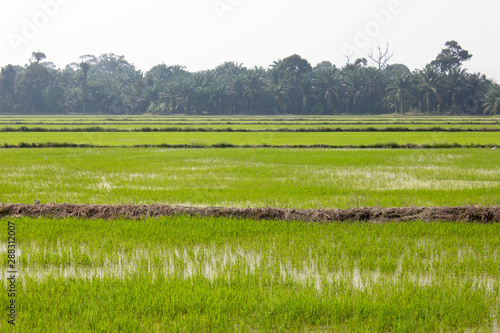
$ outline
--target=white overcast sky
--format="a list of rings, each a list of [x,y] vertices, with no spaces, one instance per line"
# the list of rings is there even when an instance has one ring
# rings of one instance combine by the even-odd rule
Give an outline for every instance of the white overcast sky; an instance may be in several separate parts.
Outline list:
[[[70,63],[79,61],[80,55],[110,53],[122,55],[141,70],[146,71],[156,64],[183,65],[191,71],[213,68],[226,61],[235,61],[248,67],[259,66],[267,67],[275,60],[297,53],[310,61],[313,66],[326,59],[340,67],[346,63],[342,46],[357,50],[353,58],[365,56],[371,48],[389,43],[394,56],[391,63],[404,63],[412,69],[421,68],[436,57],[448,40],[455,40],[475,56],[466,66],[470,71],[482,73],[500,82],[500,44],[498,36],[500,32],[500,2],[493,0],[294,0],[143,0],[139,1],[95,0],[28,0],[16,1],[0,0],[0,67],[8,64],[25,65],[33,51],[41,51],[47,54],[47,59],[61,68]]]

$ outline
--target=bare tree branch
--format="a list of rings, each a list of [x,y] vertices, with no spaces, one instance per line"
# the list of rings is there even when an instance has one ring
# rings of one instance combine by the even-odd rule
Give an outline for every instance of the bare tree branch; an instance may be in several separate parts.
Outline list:
[[[394,53],[389,54],[389,43],[387,43],[384,52],[380,46],[376,49],[378,49],[378,53],[379,54],[375,55],[373,50],[372,49],[368,55],[368,58],[372,61],[378,66],[379,70],[386,69],[387,65],[390,60],[394,55]]]
[[[344,55],[346,58],[346,65],[349,65],[351,63],[351,59],[354,54],[354,52],[350,50],[347,50],[345,54]]]

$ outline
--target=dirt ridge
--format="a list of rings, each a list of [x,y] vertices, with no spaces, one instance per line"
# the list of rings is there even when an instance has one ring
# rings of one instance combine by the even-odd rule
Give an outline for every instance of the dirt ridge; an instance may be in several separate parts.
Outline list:
[[[17,204],[0,204],[0,218],[11,217],[36,217],[61,218],[74,217],[88,219],[97,219],[112,220],[122,218],[130,219],[153,218],[182,215],[201,217],[218,217],[244,219],[265,220],[300,221],[318,223],[351,221],[370,222],[399,222],[420,220],[427,222],[439,221],[454,222],[485,223],[500,223],[500,207],[467,206],[459,207],[413,207],[391,208],[370,207],[346,209],[296,209],[274,208],[241,208],[219,207],[198,207],[159,205],[101,205],[79,204],[59,204],[52,203],[39,205]]]
[[[93,127],[58,128],[28,127],[24,126],[19,128],[7,127],[0,128],[0,132],[10,132],[55,133],[78,133],[82,132],[115,133],[145,133],[156,132],[160,133],[173,132],[180,132],[185,133],[192,132],[215,133],[315,133],[351,133],[382,132],[410,132],[414,133],[427,132],[442,132],[446,133],[461,132],[499,132],[500,128],[443,128],[438,126],[423,128],[393,127],[378,127],[356,128],[327,127],[305,128],[270,128],[256,129],[234,128],[230,127],[224,128],[214,128],[210,127],[202,128],[196,128],[188,127],[184,128],[176,127],[170,127],[156,128],[146,127],[129,129],[117,128],[104,128],[99,126]]]
[[[5,143],[0,146],[0,149],[13,149],[52,148],[155,148],[178,149],[200,149],[215,148],[219,149],[234,148],[240,149],[257,148],[288,149],[441,149],[464,148],[492,148],[500,144],[469,144],[447,143],[417,144],[410,143],[400,144],[392,142],[384,143],[353,145],[332,145],[326,144],[300,145],[280,145],[256,144],[238,145],[224,142],[207,145],[201,144],[157,144],[125,145],[108,145],[80,144],[64,142],[32,142],[30,143],[22,142],[19,144],[9,144]]]

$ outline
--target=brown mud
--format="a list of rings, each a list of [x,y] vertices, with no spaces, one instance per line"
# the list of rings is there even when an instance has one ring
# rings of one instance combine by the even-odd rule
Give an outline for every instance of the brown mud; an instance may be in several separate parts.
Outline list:
[[[172,122],[167,120],[163,122],[157,121],[152,121],[148,122],[142,121],[138,122],[132,121],[128,122],[118,121],[86,122],[85,121],[63,122],[47,122],[11,121],[9,122],[1,121],[0,125],[6,125],[10,126],[15,125],[34,126],[38,125],[75,126],[91,126],[114,125],[120,125],[151,126],[153,125],[186,126],[233,125],[273,125],[286,126],[293,125],[297,126],[301,125],[316,126],[330,126],[357,125],[375,125],[379,126],[388,125],[427,125],[431,126],[450,125],[499,125],[500,123],[498,120],[468,121],[453,121],[455,122],[426,119],[425,121],[353,121],[340,122],[327,120],[323,121],[317,120],[313,122],[303,121],[289,121],[285,122],[276,120],[272,121],[234,121],[190,122],[192,121],[184,122],[180,121]]]
[[[444,128],[437,126],[426,128],[388,127],[373,128],[375,127],[359,128],[322,127],[312,128],[280,128],[254,129],[234,128],[230,127],[226,128],[214,128],[210,127],[202,128],[182,127],[184,128],[174,127],[155,128],[147,127],[130,129],[110,128],[105,128],[97,126],[82,128],[57,128],[29,127],[23,126],[18,128],[8,127],[0,128],[0,132],[34,132],[38,133],[75,132],[110,132],[114,133],[147,132],[183,132],[236,133],[259,133],[263,132],[278,133],[286,132],[297,133],[319,133],[342,132],[350,133],[355,132],[446,132],[500,132],[500,128]]]
[[[467,206],[463,207],[414,207],[392,208],[355,208],[343,210],[339,209],[310,210],[274,208],[235,208],[213,207],[196,207],[157,205],[100,205],[78,204],[57,204],[51,203],[38,205],[18,204],[0,204],[0,218],[11,217],[29,217],[64,218],[73,217],[85,219],[99,219],[110,220],[123,218],[128,219],[156,218],[169,216],[186,215],[196,217],[217,217],[243,219],[265,220],[300,221],[316,223],[341,222],[345,221],[376,222],[380,223],[387,222],[421,221],[430,222],[458,222],[481,223],[500,223],[500,207]]]
[[[452,143],[415,144],[409,143],[405,144],[389,143],[382,143],[359,145],[328,145],[324,144],[308,145],[270,145],[266,144],[260,145],[237,145],[229,143],[218,143],[210,145],[190,144],[160,144],[154,145],[150,144],[136,145],[119,145],[107,145],[79,144],[63,142],[36,142],[28,143],[22,142],[19,144],[9,144],[5,143],[0,146],[0,149],[37,148],[156,148],[179,149],[233,148],[262,148],[285,149],[441,149],[464,148],[493,148],[499,144],[462,144]]]

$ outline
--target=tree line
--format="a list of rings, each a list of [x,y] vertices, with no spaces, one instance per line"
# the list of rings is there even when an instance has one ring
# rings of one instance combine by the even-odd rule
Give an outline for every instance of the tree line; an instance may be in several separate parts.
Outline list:
[[[369,60],[362,58],[351,61],[347,56],[347,62],[341,69],[326,60],[313,67],[305,58],[295,55],[274,62],[267,69],[262,67],[247,68],[238,63],[227,62],[214,69],[191,73],[181,66],[157,65],[144,74],[123,57],[112,54],[104,54],[98,57],[90,55],[80,57],[81,62],[68,65],[63,69],[58,69],[51,63],[46,61],[46,55],[42,52],[33,52],[30,63],[24,67],[11,65],[0,68],[0,114],[25,114],[36,115],[55,114],[164,115],[175,114],[198,115],[230,115],[299,114],[308,115],[412,113],[489,115],[498,114],[500,110],[500,86],[482,74],[468,72],[462,65],[473,56],[454,41],[449,41],[435,59],[423,68],[412,71],[404,64],[388,64],[391,56],[379,49],[378,57],[370,53]]]

